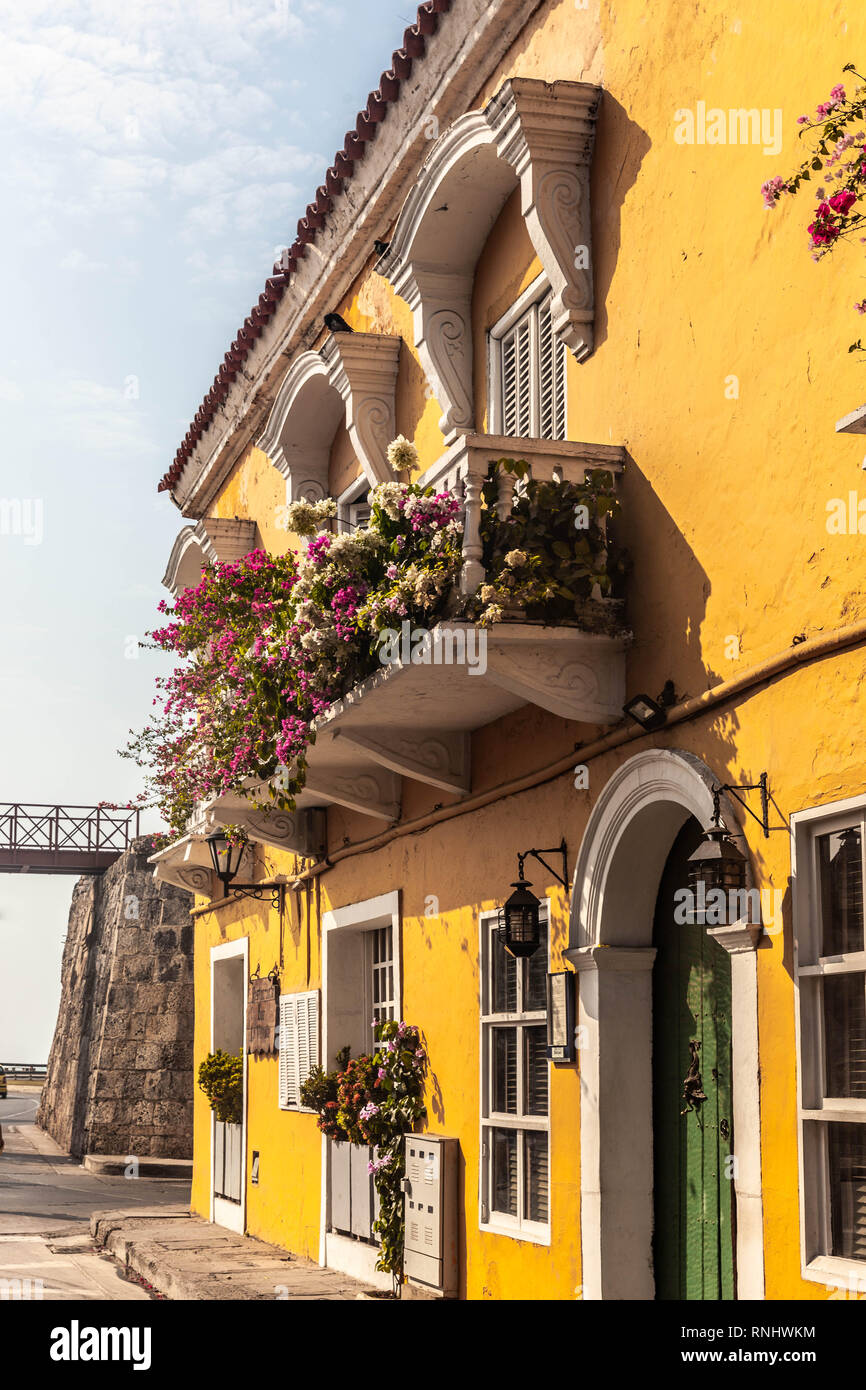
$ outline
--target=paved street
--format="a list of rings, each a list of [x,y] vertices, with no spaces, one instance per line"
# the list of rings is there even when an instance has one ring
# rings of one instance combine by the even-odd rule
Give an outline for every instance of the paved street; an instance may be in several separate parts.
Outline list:
[[[6,1148],[0,1159],[0,1300],[15,1298],[114,1300],[145,1300],[151,1296],[139,1280],[128,1278],[119,1263],[97,1251],[90,1236],[89,1221],[94,1210],[152,1208],[174,1205],[189,1199],[186,1182],[112,1177],[88,1173],[33,1124],[39,1093],[28,1094],[23,1088],[10,1088],[10,1098],[0,1102],[0,1116]]]

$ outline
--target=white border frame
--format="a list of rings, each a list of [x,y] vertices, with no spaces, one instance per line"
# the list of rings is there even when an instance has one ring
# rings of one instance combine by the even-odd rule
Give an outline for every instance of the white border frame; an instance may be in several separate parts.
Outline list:
[[[391,925],[394,959],[394,1005],[397,1018],[402,1018],[403,953],[400,889],[381,895],[326,912],[322,917],[321,1057],[323,1066],[329,1066],[330,1044],[328,1025],[328,966],[330,950],[337,948],[334,933],[354,929],[362,930]],[[319,1259],[320,1266],[333,1268],[360,1279],[382,1290],[390,1290],[392,1286],[391,1276],[375,1270],[377,1249],[329,1232],[329,1141],[323,1134],[322,1140]]]
[[[811,852],[815,834],[829,832],[866,815],[866,794],[806,808],[790,815],[791,875],[796,1055],[798,1163],[801,1277],[806,1281],[859,1293],[866,1293],[866,1262],[824,1254],[810,1255],[810,1248],[826,1244],[828,1234],[826,1209],[829,1199],[824,1180],[824,1171],[806,1173],[804,1127],[813,1111],[804,1106],[804,1086],[803,1064],[804,1048],[814,1048],[814,1022],[807,1019],[805,1029],[801,1014],[799,944],[807,928],[806,923],[816,909],[814,866]],[[838,1116],[850,1121],[850,1114]]]
[[[519,296],[510,307],[487,332],[487,406],[490,434],[504,435],[501,348],[501,340],[531,307],[539,305],[552,289],[546,272],[542,271]],[[541,440],[541,406],[539,396],[540,373],[538,355],[538,318],[537,313],[534,320],[535,327],[530,339],[531,376],[530,382],[532,426],[537,418],[539,433],[527,437]],[[563,380],[565,423],[564,439],[568,440],[568,354],[560,339],[552,334],[555,350],[563,353]]]
[[[478,1195],[478,1230],[484,1233],[543,1246],[551,1246],[553,1196],[552,1171],[553,1131],[551,1109],[551,1088],[552,1064],[548,1058],[548,1111],[546,1127],[530,1125],[526,1126],[546,1133],[548,1137],[548,1223],[511,1223],[506,1215],[499,1213],[485,1221],[483,1217],[484,1197],[488,1180],[489,1157],[484,1156],[484,1129],[496,1127],[496,1119],[485,1118],[489,1077],[485,1070],[484,1011],[486,982],[484,968],[488,950],[485,940],[485,934],[489,935],[490,925],[498,916],[498,908],[480,912],[479,917],[479,1148]],[[540,900],[546,905],[548,930],[547,973],[550,973],[552,936],[552,899],[547,896]],[[516,1132],[524,1134],[524,1127]]]
[[[581,1228],[583,1299],[652,1300],[655,1290],[652,1254],[654,1207],[652,1081],[652,929],[657,889],[674,837],[690,814],[704,826],[712,819],[715,775],[699,758],[684,749],[647,749],[624,762],[604,785],[587,823],[575,869],[569,947],[564,954],[578,972],[578,1020],[585,1043],[580,1052]],[[736,1215],[735,1258],[737,1299],[764,1299],[764,1275],[756,927],[738,923],[715,937],[731,954],[732,1069]],[[737,826],[729,799],[721,796],[722,815],[729,828]]]
[[[249,968],[249,936],[212,947],[210,953],[210,1051],[214,1049],[214,966],[217,961],[242,956],[244,967],[243,1017],[243,1070],[241,1200],[239,1205],[215,1196],[214,1168],[215,1148],[214,1111],[210,1111],[210,1157],[209,1161],[210,1221],[241,1234],[246,1230],[247,1191],[248,1083],[247,1020]]]

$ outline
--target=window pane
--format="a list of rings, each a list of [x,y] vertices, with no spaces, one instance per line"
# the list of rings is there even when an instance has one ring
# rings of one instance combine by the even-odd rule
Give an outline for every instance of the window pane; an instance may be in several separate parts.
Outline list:
[[[524,1156],[525,1178],[525,1211],[526,1219],[539,1222],[546,1222],[548,1218],[549,1198],[548,1191],[548,1136],[546,1132],[525,1132],[524,1137],[525,1147]]]
[[[492,1209],[517,1217],[517,1142],[518,1136],[515,1131],[490,1130],[492,1146]]]
[[[492,1013],[515,1012],[517,1007],[517,960],[506,951],[499,938],[498,933],[495,929],[491,932],[491,960],[493,980],[492,997]]]
[[[547,1034],[546,1025],[524,1029],[525,1105],[525,1113],[534,1116],[546,1115],[548,1110],[548,1061],[546,1053]]]
[[[866,975],[858,973],[824,977],[823,992],[826,1068],[826,1095],[833,1097],[866,1098]]]
[[[517,1114],[517,1028],[494,1028],[493,1033],[493,1110],[501,1114]]]
[[[864,951],[863,894],[861,836],[859,827],[852,827],[817,837],[821,918],[821,955],[827,956]]]
[[[546,980],[548,969],[548,925],[545,916],[541,916],[539,927],[539,948],[524,963],[524,989],[523,1012],[529,1012],[539,1010],[546,1011]]]
[[[866,1260],[866,1124],[828,1123],[828,1138],[831,1206],[832,1254],[844,1258]]]

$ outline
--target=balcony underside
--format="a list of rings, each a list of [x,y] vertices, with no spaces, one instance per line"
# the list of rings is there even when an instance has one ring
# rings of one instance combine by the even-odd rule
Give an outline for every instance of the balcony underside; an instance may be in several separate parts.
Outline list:
[[[324,809],[334,804],[365,815],[382,825],[399,820],[403,777],[461,796],[471,789],[470,733],[530,703],[570,720],[604,726],[620,720],[625,694],[625,653],[629,637],[586,633],[576,628],[504,622],[482,631],[465,622],[444,622],[433,629],[429,647],[403,648],[403,659],[384,666],[314,721],[315,741],[308,749],[306,778],[293,812],[278,810],[266,785],[250,786],[246,797],[231,792],[201,807],[187,837],[152,858],[158,876],[193,891],[210,892],[212,885],[211,859],[203,838],[215,825],[242,826],[251,840],[311,858],[324,852]],[[275,788],[285,784],[286,770],[273,779]]]

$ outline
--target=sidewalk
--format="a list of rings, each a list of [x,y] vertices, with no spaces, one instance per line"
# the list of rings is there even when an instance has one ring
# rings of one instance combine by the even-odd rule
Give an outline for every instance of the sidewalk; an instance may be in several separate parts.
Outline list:
[[[151,1210],[96,1212],[89,1223],[93,1239],[125,1266],[171,1300],[355,1300],[374,1292],[360,1282],[254,1238],[238,1235],[190,1213],[181,1205]]]

